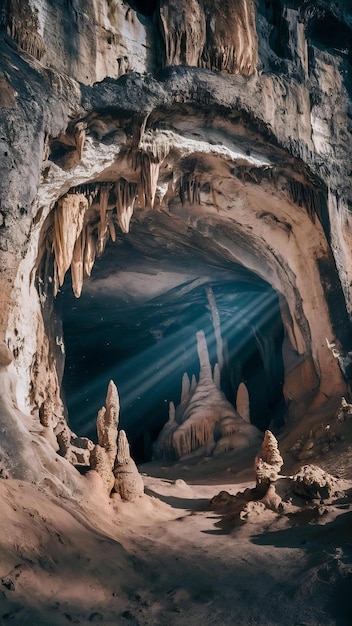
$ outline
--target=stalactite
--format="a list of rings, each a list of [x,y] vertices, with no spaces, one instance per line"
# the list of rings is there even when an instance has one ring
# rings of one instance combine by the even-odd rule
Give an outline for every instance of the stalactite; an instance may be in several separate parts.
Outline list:
[[[73,257],[71,265],[72,285],[73,291],[76,298],[79,298],[81,294],[83,284],[84,270],[84,259],[85,241],[85,237],[86,231],[83,229],[75,244],[73,252]]]
[[[319,190],[315,189],[313,186],[306,183],[302,183],[296,180],[290,179],[288,189],[293,202],[302,207],[305,207],[309,216],[314,224],[316,215],[321,219],[321,210]]]
[[[42,38],[36,30],[34,24],[25,24],[23,19],[18,20],[14,17],[11,17],[7,29],[9,35],[11,36],[20,48],[40,61],[43,57],[46,51],[46,49]]]
[[[202,52],[205,43],[206,35],[206,25],[204,11],[202,6],[198,0],[161,0],[160,5],[160,16],[161,28],[165,46],[165,65],[180,65],[199,66]]]
[[[53,248],[58,271],[58,282],[60,287],[63,283],[65,275],[70,266],[72,261],[75,244],[82,231],[84,218],[88,205],[87,199],[81,194],[68,194],[59,200],[54,212]]]
[[[96,249],[96,237],[90,225],[87,223],[86,230],[85,244],[84,255],[84,274],[89,277],[95,261]]]
[[[194,173],[181,176],[179,184],[179,194],[182,205],[185,205],[186,200],[192,205],[196,204],[201,205],[201,200],[200,196],[201,186],[202,186],[200,181]]]
[[[100,186],[99,205],[99,209],[100,219],[98,232],[97,251],[98,256],[101,256],[104,250],[106,241],[107,227],[107,218],[108,202],[111,185],[107,183]]]
[[[115,225],[112,214],[111,212],[108,212],[107,218],[108,228],[112,241],[115,242],[116,240],[116,234]]]
[[[153,208],[154,204],[156,191],[160,168],[160,163],[152,154],[142,151],[137,151],[132,154],[132,163],[135,171],[140,170],[140,173],[138,185],[138,196],[139,202],[142,208]]]
[[[138,145],[139,150],[145,153],[151,154],[155,162],[162,163],[168,155],[172,146],[172,140],[166,132],[160,134],[149,131],[142,131],[140,139]]]
[[[117,199],[117,208],[118,222],[123,233],[129,233],[129,227],[137,194],[137,186],[135,183],[131,183],[122,178],[117,181],[115,187],[115,191]]]
[[[248,75],[255,73],[258,56],[258,44],[256,30],[254,2],[250,0],[238,0],[234,2],[230,0],[203,0],[207,18],[207,35],[202,57],[202,65],[208,69]]]
[[[206,292],[211,312],[215,338],[216,342],[217,360],[220,371],[221,372],[223,368],[224,361],[223,356],[223,347],[221,331],[220,317],[215,298],[212,288],[208,285],[206,288]]]

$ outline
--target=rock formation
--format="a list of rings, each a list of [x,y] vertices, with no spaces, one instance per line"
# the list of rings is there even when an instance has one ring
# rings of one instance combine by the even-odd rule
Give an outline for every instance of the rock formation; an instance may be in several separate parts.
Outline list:
[[[307,500],[315,500],[313,499],[325,500],[332,497],[338,490],[338,482],[336,478],[314,465],[304,465],[292,478],[292,487],[295,494]]]
[[[276,439],[270,431],[266,431],[262,446],[261,457],[257,456],[255,460],[256,478],[256,486],[233,495],[223,491],[213,497],[208,507],[222,516],[220,525],[228,529],[246,522],[257,523],[264,519],[267,510],[276,515],[285,516],[294,523],[302,518],[306,520],[317,519],[328,510],[321,508],[322,504],[332,504],[334,498],[346,498],[347,504],[348,494],[344,489],[345,482],[331,475],[316,465],[306,465],[302,467],[292,476],[279,475],[283,462]]]
[[[124,501],[132,501],[144,493],[144,486],[143,481],[133,460],[130,455],[129,445],[125,431],[118,429],[120,406],[117,388],[111,379],[108,385],[105,407],[104,405],[98,413],[97,426],[98,444],[90,447],[90,468],[98,472],[109,496],[113,491],[119,494]]]
[[[118,435],[117,455],[114,467],[114,478],[115,476],[114,488],[115,492],[119,494],[124,501],[133,501],[144,493],[144,486],[143,481],[133,460],[130,455],[129,446],[125,432],[121,430]]]
[[[219,455],[235,448],[243,448],[259,436],[257,429],[243,420],[216,385],[213,378],[205,335],[203,331],[198,331],[197,336],[197,346],[200,365],[199,380],[194,389],[190,386],[189,379],[185,374],[182,384],[181,404],[177,407],[175,413],[172,405],[168,421],[161,432],[154,447],[154,454],[155,458],[177,459],[200,450],[207,454]]]

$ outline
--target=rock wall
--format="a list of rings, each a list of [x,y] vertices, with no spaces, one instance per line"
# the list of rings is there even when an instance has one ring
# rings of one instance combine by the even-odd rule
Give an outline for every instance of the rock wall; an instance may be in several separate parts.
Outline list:
[[[97,255],[102,254],[108,237],[114,238],[114,228],[128,232],[134,211],[158,209],[217,243],[225,256],[235,259],[265,279],[280,293],[287,341],[285,399],[297,403],[303,395],[320,391],[323,398],[345,392],[348,360],[351,347],[350,322],[352,277],[349,228],[351,144],[349,140],[350,118],[350,20],[346,3],[281,3],[229,1],[224,2],[152,3],[144,14],[140,4],[111,0],[87,0],[58,6],[50,0],[27,0],[21,3],[6,1],[0,13],[1,88],[0,265],[0,337],[13,354],[18,381],[16,402],[37,421],[45,393],[59,406],[63,348],[60,331],[44,313],[70,265],[77,297]],[[342,32],[339,46],[327,26],[330,19]],[[37,336],[43,324],[49,348],[38,347]],[[288,352],[298,357],[291,371],[288,362]],[[338,353],[328,349],[334,342]]]

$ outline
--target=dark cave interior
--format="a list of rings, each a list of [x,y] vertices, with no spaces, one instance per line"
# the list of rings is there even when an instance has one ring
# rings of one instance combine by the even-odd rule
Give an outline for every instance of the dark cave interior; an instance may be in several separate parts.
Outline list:
[[[271,423],[276,428],[282,424],[285,406],[282,390],[284,378],[282,347],[284,334],[278,296],[271,286],[242,266],[221,257],[214,244],[209,252],[209,240],[204,241],[193,231],[184,242],[178,233],[163,232],[163,221],[160,217],[157,229],[153,219],[134,222],[129,235],[119,234],[115,243],[108,244],[104,253],[95,263],[91,278],[85,280],[81,297],[77,300],[72,293],[70,272],[66,276],[65,282],[56,299],[55,308],[62,320],[66,356],[62,387],[63,398],[67,407],[69,424],[76,433],[96,439],[96,413],[104,403],[108,382],[112,378],[120,391],[120,425],[127,433],[135,459],[140,462],[150,460],[152,443],[168,418],[169,401],[179,405],[183,372],[198,377],[199,369],[195,332],[204,329],[212,367],[217,362],[216,343],[208,292],[212,288],[220,318],[224,363],[221,375],[221,387],[229,401],[235,405],[238,385],[243,381],[249,391],[251,422],[263,431]]]

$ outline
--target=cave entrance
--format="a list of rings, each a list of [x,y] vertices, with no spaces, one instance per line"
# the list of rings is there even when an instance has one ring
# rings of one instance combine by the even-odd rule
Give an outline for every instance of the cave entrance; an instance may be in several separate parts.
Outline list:
[[[81,297],[77,300],[73,295],[69,272],[54,303],[63,324],[66,359],[62,388],[71,428],[79,435],[87,435],[96,441],[96,414],[104,403],[108,381],[113,379],[119,390],[121,406],[120,425],[127,432],[134,457],[140,462],[151,458],[151,446],[168,418],[169,402],[180,403],[182,375],[187,371],[189,378],[199,375],[196,334],[201,329],[205,334],[212,368],[218,360],[219,347],[214,333],[214,301],[220,322],[223,360],[221,371],[221,387],[230,403],[235,404],[239,385],[243,381],[248,389],[251,422],[263,431],[271,422],[278,426],[282,423],[285,410],[283,394],[284,370],[282,354],[284,335],[278,295],[270,285],[242,266],[225,257],[212,240],[189,228],[181,227],[162,214],[153,212],[134,222],[129,235],[119,234],[115,243],[108,244],[103,255],[96,261],[91,277],[85,281]]]

